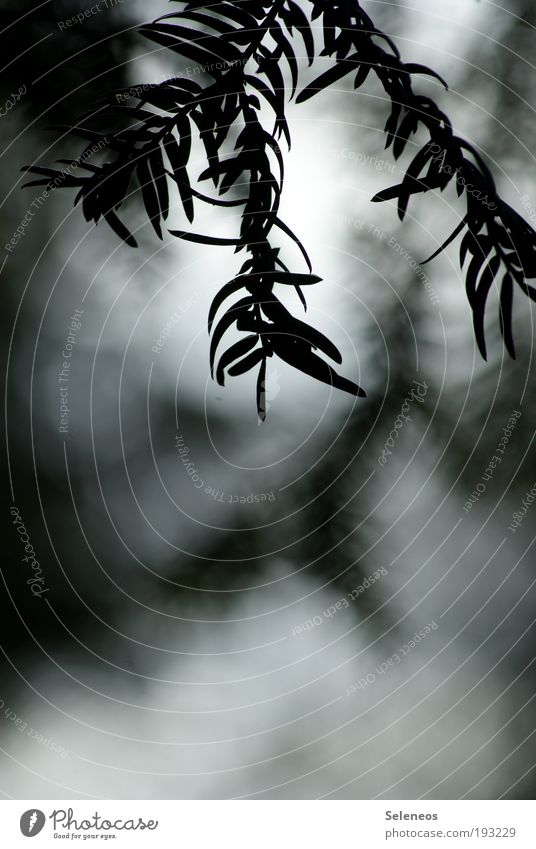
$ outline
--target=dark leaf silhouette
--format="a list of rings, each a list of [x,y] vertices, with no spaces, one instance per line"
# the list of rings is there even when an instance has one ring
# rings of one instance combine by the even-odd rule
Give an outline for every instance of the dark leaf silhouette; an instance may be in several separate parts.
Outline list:
[[[255,302],[251,296],[240,300],[225,313],[218,323],[213,333],[210,348],[210,364],[211,374],[213,374],[215,356],[217,348],[223,336],[228,329],[243,316],[246,311],[253,307]]]
[[[406,71],[413,74],[422,74],[431,76],[435,78],[448,90],[448,85],[442,77],[438,73],[431,69],[425,66],[419,64],[411,63],[407,63],[405,66]]]
[[[202,244],[218,246],[236,246],[240,244],[239,240],[233,239],[214,237],[202,234],[190,233],[190,232],[170,230],[170,234],[187,241]]]
[[[228,373],[232,376],[237,376],[245,373],[257,365],[260,361],[264,359],[265,355],[262,349],[257,349],[229,368]]]
[[[256,393],[257,412],[261,421],[265,421],[266,417],[266,389],[265,385],[266,381],[266,359],[263,359],[259,371],[257,380]]]
[[[273,335],[272,340],[274,350],[284,361],[306,373],[327,384],[356,396],[365,398],[366,394],[363,389],[351,381],[338,375],[331,366],[311,351],[311,348],[302,342],[289,338],[284,335]]]
[[[515,348],[512,329],[513,286],[511,275],[507,274],[504,277],[501,289],[499,316],[501,334],[504,340],[505,345],[511,357],[515,359]]]
[[[303,102],[340,80],[349,73],[355,70],[358,57],[356,56],[353,61],[346,61],[340,62],[332,68],[325,72],[319,77],[304,88],[296,98],[297,103]]]
[[[104,218],[117,235],[128,245],[132,247],[137,247],[137,243],[133,236],[115,214],[112,210],[104,213]]]
[[[254,347],[258,341],[258,335],[248,336],[231,346],[221,357],[216,370],[216,377],[217,381],[220,385],[224,385],[224,370],[236,360],[248,353]]]
[[[500,267],[500,257],[494,255],[486,266],[482,274],[474,295],[473,310],[475,337],[480,351],[483,358],[487,358],[484,328],[484,324],[485,308],[488,295],[494,280]]]

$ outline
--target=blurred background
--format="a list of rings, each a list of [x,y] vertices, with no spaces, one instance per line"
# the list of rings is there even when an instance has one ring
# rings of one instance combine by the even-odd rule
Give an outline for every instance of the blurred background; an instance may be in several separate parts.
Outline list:
[[[257,423],[252,373],[218,387],[209,378],[206,316],[214,294],[238,269],[233,251],[158,240],[135,197],[124,215],[140,244],[136,251],[124,245],[103,225],[87,226],[66,190],[43,197],[39,186],[21,190],[23,165],[77,155],[79,147],[45,128],[70,122],[107,89],[159,81],[181,64],[136,33],[138,25],[170,10],[159,0],[106,2],[80,24],[59,26],[89,6],[81,0],[33,4],[2,0],[1,18],[3,55],[0,84],[1,182],[1,311],[5,401],[0,704],[0,791],[4,798],[535,798],[534,516],[525,494],[535,485],[533,324],[529,301],[519,295],[515,309],[518,360],[504,357],[495,305],[488,310],[489,362],[477,355],[456,244],[430,265],[418,266],[445,239],[463,210],[454,191],[416,201],[402,227],[391,204],[370,205],[372,194],[398,181],[414,150],[396,165],[383,143],[387,104],[375,80],[357,94],[340,86],[288,111],[293,136],[282,215],[306,245],[322,283],[308,291],[309,321],[331,336],[345,354],[341,372],[365,387],[369,396],[355,401],[273,360],[268,376],[267,423]],[[416,87],[437,99],[459,131],[483,152],[507,201],[527,218],[536,213],[534,3],[510,0],[507,9],[486,0],[370,2],[362,4],[379,27],[396,39],[404,59],[431,65],[451,84],[448,94],[433,79],[416,78]],[[207,216],[210,232],[234,226],[232,211]],[[282,242],[285,258],[301,271],[299,254]],[[184,224],[178,197],[168,227]],[[194,174],[204,168],[200,149],[192,158]],[[12,251],[4,247],[26,221]],[[402,410],[410,420],[395,427]]]

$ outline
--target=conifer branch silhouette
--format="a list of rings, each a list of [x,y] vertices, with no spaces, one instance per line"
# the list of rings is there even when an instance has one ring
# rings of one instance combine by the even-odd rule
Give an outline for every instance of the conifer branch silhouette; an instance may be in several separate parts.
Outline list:
[[[169,212],[169,185],[176,184],[185,218],[192,224],[197,203],[241,208],[239,233],[232,239],[182,229],[168,231],[178,238],[203,245],[231,246],[247,255],[235,278],[223,286],[212,303],[208,319],[211,372],[223,386],[226,374],[235,376],[257,367],[257,411],[263,421],[267,412],[264,391],[267,358],[275,355],[302,372],[355,396],[365,396],[363,388],[338,374],[322,355],[340,365],[343,357],[329,338],[291,314],[273,291],[277,285],[293,286],[306,308],[302,287],[320,282],[297,235],[278,216],[284,180],[284,162],[280,139],[290,148],[291,137],[285,114],[287,92],[280,64],[289,65],[291,100],[299,86],[299,64],[293,44],[299,35],[311,66],[316,56],[312,22],[321,18],[323,43],[319,56],[333,58],[333,66],[300,91],[295,100],[299,104],[353,73],[354,90],[362,87],[371,73],[377,76],[392,106],[384,131],[395,160],[403,154],[410,138],[422,127],[429,138],[412,160],[401,183],[375,195],[373,202],[396,201],[400,219],[404,220],[412,195],[443,190],[452,182],[467,208],[458,226],[430,260],[464,232],[459,256],[462,269],[469,254],[465,288],[473,314],[475,337],[482,356],[486,358],[484,319],[487,297],[501,272],[499,322],[506,349],[515,358],[512,322],[514,283],[533,301],[536,291],[527,281],[536,277],[536,232],[498,196],[493,176],[475,147],[456,135],[448,118],[431,98],[414,92],[411,78],[424,73],[447,85],[435,71],[423,65],[403,62],[391,38],[377,29],[357,0],[312,0],[311,21],[295,0],[248,0],[205,3],[193,1],[139,29],[144,36],[200,67],[211,80],[205,87],[192,79],[178,76],[158,84],[148,84],[113,92],[72,126],[55,128],[88,142],[78,158],[68,161],[68,172],[34,165],[24,168],[39,178],[25,185],[78,188],[75,204],[80,202],[85,219],[96,223],[102,218],[128,246],[138,244],[117,213],[137,183],[149,219],[159,239]],[[206,154],[207,164],[197,181],[212,181],[216,195],[204,194],[192,185],[188,169],[192,147],[198,138]],[[280,259],[277,239],[291,239],[302,253],[308,272],[291,271]],[[216,358],[224,334],[233,326],[247,335]],[[124,121],[124,128],[109,133],[97,132],[87,125],[107,119]],[[273,126],[263,126],[264,104],[273,113]],[[237,133],[233,154],[224,154],[223,145]],[[215,321],[227,298],[241,294],[239,298]],[[224,198],[232,191],[240,191],[241,197]],[[102,150],[111,158],[102,163]]]

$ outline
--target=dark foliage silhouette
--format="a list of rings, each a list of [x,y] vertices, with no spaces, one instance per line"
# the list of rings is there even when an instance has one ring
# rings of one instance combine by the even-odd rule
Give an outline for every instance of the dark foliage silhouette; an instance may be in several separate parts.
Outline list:
[[[264,387],[267,358],[276,355],[300,371],[357,397],[366,394],[357,384],[339,375],[321,354],[339,364],[343,361],[336,346],[316,329],[294,317],[275,294],[277,285],[294,287],[305,309],[304,287],[318,282],[301,241],[278,216],[285,166],[279,140],[290,146],[290,132],[285,115],[287,93],[281,65],[289,66],[291,99],[299,86],[299,65],[293,42],[300,38],[311,66],[317,52],[310,20],[295,0],[192,2],[140,29],[143,35],[200,67],[210,80],[205,86],[181,75],[163,82],[114,91],[73,126],[58,128],[88,142],[80,157],[68,162],[68,171],[32,166],[25,169],[39,177],[27,185],[78,188],[75,204],[80,202],[87,221],[104,219],[122,240],[134,248],[137,241],[117,214],[125,198],[139,186],[152,227],[160,238],[169,210],[169,184],[176,184],[186,219],[193,223],[196,202],[241,209],[240,231],[234,239],[182,230],[170,230],[171,235],[204,245],[231,246],[247,255],[235,278],[223,287],[212,304],[209,317],[211,371],[222,386],[226,375],[240,375],[258,366],[257,407],[260,419],[265,419]],[[425,74],[444,82],[431,68],[402,61],[395,43],[377,28],[356,0],[311,0],[311,20],[322,19],[323,46],[318,55],[333,58],[333,65],[296,95],[298,104],[353,73],[355,90],[375,73],[392,105],[385,129],[395,160],[403,154],[410,138],[423,128],[429,139],[414,157],[401,183],[377,194],[373,201],[396,201],[402,221],[412,195],[446,189],[452,182],[467,204],[462,220],[431,260],[464,231],[460,255],[462,269],[469,254],[466,285],[479,352],[486,358],[484,319],[487,297],[500,274],[499,326],[508,352],[515,357],[512,323],[514,283],[534,301],[536,292],[526,281],[536,277],[536,232],[498,196],[492,175],[476,148],[455,134],[449,119],[431,98],[413,91],[412,76]],[[214,184],[215,194],[204,194],[193,186],[188,169],[193,140],[199,138],[206,152],[207,166],[197,180]],[[278,236],[292,239],[302,252],[309,273],[292,272],[279,258]],[[224,334],[232,327],[247,334],[215,361]],[[92,128],[95,121],[123,122],[119,129],[107,133]],[[216,316],[229,297],[242,296],[216,321]],[[274,115],[269,129],[263,124],[266,104]],[[232,154],[224,150],[224,143],[235,140]]]

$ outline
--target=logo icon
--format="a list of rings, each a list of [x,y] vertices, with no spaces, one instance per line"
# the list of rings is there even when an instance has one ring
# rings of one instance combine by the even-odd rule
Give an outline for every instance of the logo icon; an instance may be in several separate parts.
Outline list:
[[[23,835],[27,837],[33,837],[40,833],[44,826],[46,821],[45,813],[37,809],[30,809],[23,813],[20,819],[20,828]]]

